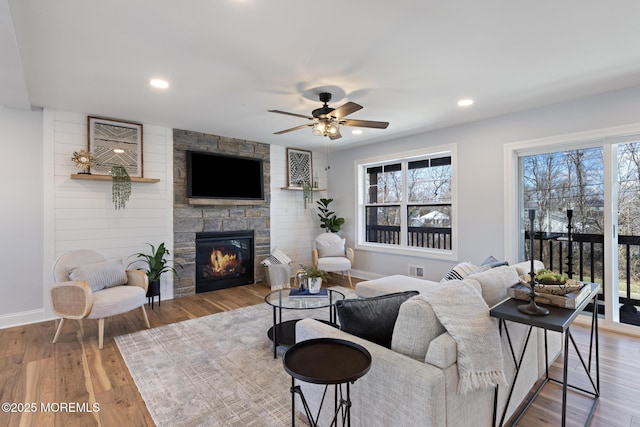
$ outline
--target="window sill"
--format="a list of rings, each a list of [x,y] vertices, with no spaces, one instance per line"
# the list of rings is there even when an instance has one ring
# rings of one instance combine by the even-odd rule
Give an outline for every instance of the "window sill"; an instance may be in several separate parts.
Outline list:
[[[361,251],[407,256],[419,258],[453,261],[457,261],[458,254],[456,250],[448,251],[443,251],[421,248],[398,247],[400,246],[393,247],[389,245],[368,243],[360,243],[356,245],[355,249]]]

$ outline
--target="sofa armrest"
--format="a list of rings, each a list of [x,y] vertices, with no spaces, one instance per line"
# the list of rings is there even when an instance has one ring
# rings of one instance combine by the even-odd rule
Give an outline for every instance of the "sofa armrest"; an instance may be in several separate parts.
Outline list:
[[[93,304],[93,293],[90,286],[85,281],[66,281],[57,283],[51,286],[50,291],[52,310],[55,315],[69,319],[81,319],[87,316],[91,311]]]
[[[433,365],[441,369],[445,369],[457,362],[457,345],[455,341],[448,332],[445,332],[440,335],[431,341],[429,345],[425,359],[425,362]]]
[[[125,270],[128,278],[127,286],[128,285],[138,286],[144,289],[146,295],[148,288],[148,277],[146,273],[142,271],[138,270]]]
[[[393,425],[425,425],[442,426],[446,424],[445,407],[445,379],[443,371],[432,365],[415,360],[386,348],[357,337],[313,319],[304,319],[296,323],[296,341],[325,337],[343,339],[362,345],[370,352],[372,359],[370,371],[351,385],[352,419],[358,419],[358,425],[380,426]],[[322,398],[324,386],[300,382],[300,385],[313,413],[317,413],[318,404]],[[329,411],[322,410],[320,424],[330,425]],[[325,401],[333,402],[333,387],[329,387]]]

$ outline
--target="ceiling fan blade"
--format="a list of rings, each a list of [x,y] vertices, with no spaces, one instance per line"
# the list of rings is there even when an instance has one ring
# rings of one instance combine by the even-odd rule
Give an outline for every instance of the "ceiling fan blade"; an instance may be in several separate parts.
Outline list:
[[[308,123],[310,124],[306,124],[298,126],[284,130],[276,132],[273,133],[276,135],[277,135],[293,131],[313,126],[313,123]]]
[[[287,112],[279,110],[268,110],[268,112],[276,113],[298,117],[305,118],[310,120],[314,120],[314,118],[310,116],[294,113]]]
[[[335,109],[327,115],[340,119],[359,110],[363,108],[361,105],[352,102],[348,102],[343,105]]]
[[[340,138],[342,137],[339,130],[338,131],[338,132],[334,134],[330,134],[328,135],[331,140],[335,140]]]
[[[359,120],[347,119],[345,120],[340,120],[340,125],[348,126],[372,128],[385,129],[389,126],[389,122],[371,121],[363,120]]]

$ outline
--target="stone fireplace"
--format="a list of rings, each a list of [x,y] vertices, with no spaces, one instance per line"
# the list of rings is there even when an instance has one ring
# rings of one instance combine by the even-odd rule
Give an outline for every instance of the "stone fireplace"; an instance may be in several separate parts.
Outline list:
[[[245,247],[237,248],[242,259],[241,267],[231,264],[226,267],[230,269],[242,268],[247,272],[251,271],[252,277],[246,276],[242,279],[242,284],[266,282],[265,273],[259,262],[270,254],[270,148],[268,144],[184,130],[174,129],[173,134],[174,156],[174,174],[173,180],[174,206],[173,210],[174,226],[174,259],[183,265],[174,281],[174,297],[178,298],[224,287],[236,286],[230,276],[220,280],[210,277],[220,274],[214,272],[213,267],[207,267],[203,271],[198,260],[196,238],[209,233],[244,233],[248,231],[253,234],[253,252],[251,261],[247,261]],[[246,204],[227,201],[217,201],[209,203],[199,201],[195,203],[187,197],[187,182],[186,165],[187,151],[208,152],[263,159],[263,180],[265,200]],[[222,248],[234,250],[234,243]],[[202,257],[211,260],[211,251]],[[224,259],[224,254],[220,254],[220,261]]]
[[[254,279],[254,233],[252,229],[242,231],[216,232],[206,232],[196,233],[196,293],[205,292],[253,283]]]

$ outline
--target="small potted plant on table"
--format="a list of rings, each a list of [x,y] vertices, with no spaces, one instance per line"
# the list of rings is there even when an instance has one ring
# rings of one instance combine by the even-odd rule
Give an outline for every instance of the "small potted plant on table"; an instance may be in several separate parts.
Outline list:
[[[302,278],[307,280],[307,285],[310,293],[318,293],[320,290],[322,284],[322,280],[328,280],[329,276],[327,271],[319,269],[314,266],[309,266],[299,265],[304,272]]]

